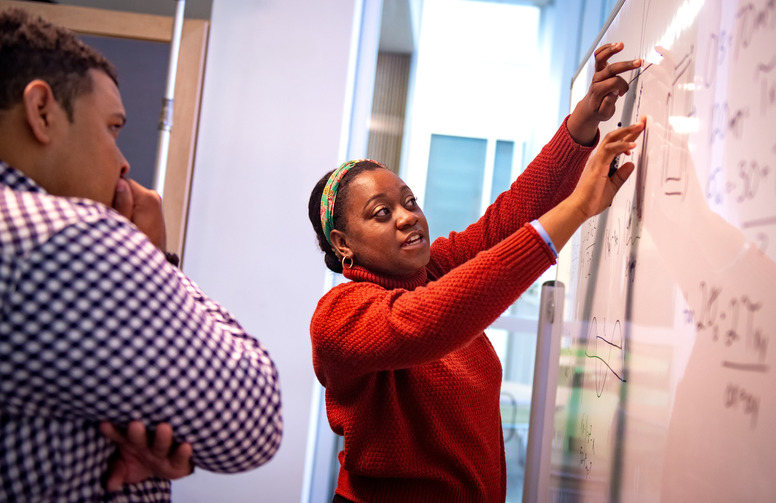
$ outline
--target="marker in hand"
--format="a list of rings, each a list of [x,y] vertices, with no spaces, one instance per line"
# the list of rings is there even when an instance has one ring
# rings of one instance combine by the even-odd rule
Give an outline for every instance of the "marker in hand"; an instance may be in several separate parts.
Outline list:
[[[611,178],[616,172],[619,166],[619,155],[613,158],[610,164],[609,170],[608,173],[608,177]],[[622,122],[618,123],[618,127],[622,127]]]
[[[609,179],[618,171],[620,162],[620,155],[613,158],[610,164],[608,174]],[[646,128],[646,118],[647,117],[643,116],[639,118],[639,122],[643,123]],[[630,150],[624,151],[624,155],[631,155],[632,151]],[[622,127],[622,123],[618,123],[618,127]]]
[[[616,172],[619,166],[619,156],[615,156],[611,162],[610,165],[608,173],[608,177],[612,177]]]

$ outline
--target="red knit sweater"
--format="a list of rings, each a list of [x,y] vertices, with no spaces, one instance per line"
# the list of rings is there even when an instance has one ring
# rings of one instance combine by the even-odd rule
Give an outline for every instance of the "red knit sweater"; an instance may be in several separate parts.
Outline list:
[[[434,241],[429,265],[407,280],[379,276],[357,266],[344,273],[352,281],[333,288],[319,302],[311,323],[314,370],[326,390],[327,416],[334,432],[344,436],[344,451],[339,453],[341,467],[336,492],[355,502],[504,502],[506,491],[506,473],[499,404],[501,377],[501,364],[483,330],[505,311],[554,261],[554,255],[532,226],[525,224],[543,214],[573,191],[592,147],[578,146],[570,137],[564,125],[521,176],[491,206],[483,217],[464,231]]]

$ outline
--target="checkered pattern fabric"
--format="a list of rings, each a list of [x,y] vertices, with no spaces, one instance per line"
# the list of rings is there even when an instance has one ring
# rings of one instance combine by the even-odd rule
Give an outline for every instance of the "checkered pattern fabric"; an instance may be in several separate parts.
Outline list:
[[[191,442],[196,466],[216,472],[237,472],[257,467],[272,457],[279,446],[282,430],[279,384],[275,366],[262,344],[245,332],[231,314],[207,297],[179,270],[167,263],[164,256],[134,225],[109,208],[92,201],[51,196],[23,174],[0,161],[0,501],[56,502],[83,501],[159,502],[171,499],[169,481],[151,480],[124,488],[120,493],[105,494],[101,482],[115,447],[98,433],[97,421],[106,420],[121,424],[140,419],[148,426],[169,421],[178,440]]]

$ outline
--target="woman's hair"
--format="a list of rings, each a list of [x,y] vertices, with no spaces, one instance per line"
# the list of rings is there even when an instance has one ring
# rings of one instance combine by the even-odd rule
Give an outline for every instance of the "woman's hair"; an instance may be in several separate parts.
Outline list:
[[[319,247],[324,253],[325,264],[331,270],[337,273],[342,273],[342,264],[327,240],[322,227],[320,210],[323,191],[329,178],[334,170],[327,173],[320,179],[312,190],[308,204],[308,217],[316,233]],[[336,197],[332,218],[333,222],[333,229],[345,230],[345,218],[344,213],[347,202],[350,182],[356,178],[361,172],[385,168],[381,165],[371,161],[365,160],[357,163],[346,173],[340,182]]]

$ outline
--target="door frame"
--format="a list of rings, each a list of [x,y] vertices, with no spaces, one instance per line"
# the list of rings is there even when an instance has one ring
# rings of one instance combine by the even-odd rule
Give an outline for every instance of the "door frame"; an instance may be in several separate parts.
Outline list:
[[[164,187],[162,196],[167,238],[167,250],[176,253],[182,258],[184,247],[197,134],[209,28],[209,22],[201,19],[185,19],[183,23],[174,95],[173,123],[171,131]],[[173,16],[163,16],[84,7],[12,0],[0,0],[0,11],[10,7],[18,7],[81,34],[171,43],[174,20]]]

